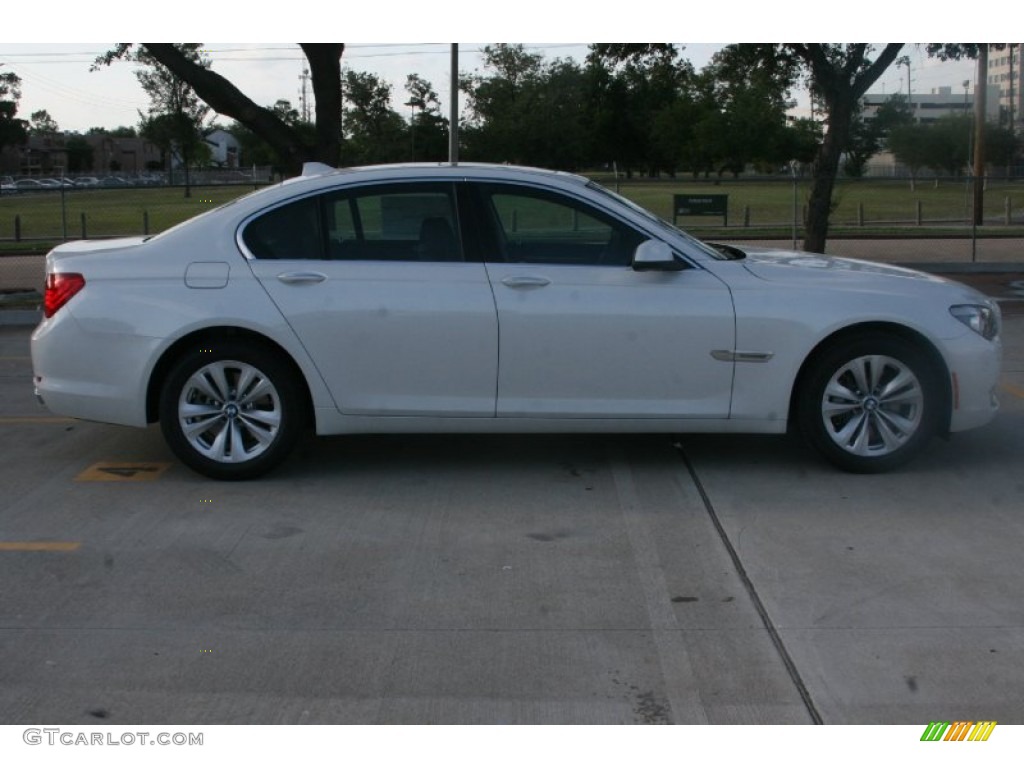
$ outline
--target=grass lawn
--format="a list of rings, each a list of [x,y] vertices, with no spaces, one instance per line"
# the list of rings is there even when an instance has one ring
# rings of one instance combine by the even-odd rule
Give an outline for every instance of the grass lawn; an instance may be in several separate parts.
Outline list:
[[[866,226],[916,225],[918,204],[920,202],[922,223],[926,226],[967,224],[971,202],[965,181],[942,180],[937,185],[931,180],[917,182],[913,191],[908,180],[843,180],[837,183],[833,199],[834,210],[831,221],[833,227],[860,226],[862,220]],[[672,181],[650,182],[620,181],[619,192],[668,220],[672,220],[672,195],[677,194],[728,194],[730,229],[745,225],[745,209],[749,209],[749,226],[792,226],[794,189],[792,180],[768,181],[749,181],[695,182],[680,178]],[[1004,223],[1006,200],[1010,199],[1011,221],[1018,224],[1024,223],[1024,183],[990,182],[984,196],[986,222]],[[721,225],[721,219],[709,217],[679,218],[678,223],[685,228]],[[800,221],[810,192],[810,181],[798,179],[797,188],[798,217]],[[601,179],[602,183],[614,190],[614,180]]]
[[[193,187],[189,198],[184,197],[184,188],[139,188],[71,191],[64,195],[68,239],[82,238],[82,215],[85,214],[87,237],[98,237],[144,234],[144,218],[148,215],[148,233],[153,234],[215,206],[252,191],[252,186],[219,186]],[[61,239],[63,232],[61,194],[48,192],[0,196],[0,239],[13,239],[15,235],[14,216],[20,217],[21,237],[26,239],[45,238]]]
[[[939,236],[964,233],[971,198],[964,180],[918,181],[913,191],[908,180],[848,180],[837,183],[831,233],[836,236],[857,234],[887,236],[898,234]],[[729,198],[729,227],[723,228],[720,217],[680,217],[678,224],[700,236],[740,238],[790,236],[793,219],[794,187],[790,179],[699,181],[683,176],[673,180],[619,180],[619,192],[671,221],[673,194],[727,194]],[[86,237],[103,237],[144,234],[144,219],[148,217],[148,234],[156,233],[192,216],[251,191],[251,186],[224,186],[194,187],[190,198],[184,197],[184,188],[144,188],[74,191],[64,194],[67,238],[82,238],[82,214],[86,222]],[[0,252],[43,252],[61,240],[64,230],[60,192],[0,196]],[[1003,228],[1008,204],[1013,225],[1024,225],[1024,182],[990,181],[985,195],[986,235]],[[810,181],[800,180],[796,192],[799,220],[808,196]],[[611,176],[594,174],[594,179],[613,189],[617,186]],[[21,243],[14,243],[16,215],[20,220]],[[916,225],[919,204],[923,226]]]

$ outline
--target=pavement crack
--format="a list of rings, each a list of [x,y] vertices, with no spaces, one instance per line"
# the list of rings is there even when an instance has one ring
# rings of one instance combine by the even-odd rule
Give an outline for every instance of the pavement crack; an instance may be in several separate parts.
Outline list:
[[[823,720],[806,685],[803,680],[776,627],[760,597],[723,525],[720,520],[712,502],[691,461],[681,443],[677,442],[673,445],[679,453],[709,517],[753,605],[805,707],[813,723],[817,725],[823,724]]]

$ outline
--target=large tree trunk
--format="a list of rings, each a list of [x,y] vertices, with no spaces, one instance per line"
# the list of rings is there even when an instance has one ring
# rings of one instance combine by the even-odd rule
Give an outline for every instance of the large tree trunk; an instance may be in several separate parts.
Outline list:
[[[340,158],[341,113],[340,60],[345,47],[343,43],[315,44],[300,44],[309,61],[317,107],[317,145],[312,147],[304,141],[300,133],[286,123],[270,110],[256,104],[224,77],[189,60],[172,44],[142,43],[150,55],[191,86],[199,97],[218,113],[233,118],[263,139],[278,153],[291,173],[298,173],[304,161],[317,161],[336,166]]]
[[[316,151],[317,159],[332,166],[338,165],[340,159],[342,128],[342,92],[340,62],[344,49],[344,44],[299,44],[309,62],[313,91],[315,100],[317,143]]]
[[[904,44],[888,43],[875,60],[868,65],[866,57],[870,47],[867,43],[849,44],[841,51],[826,44],[787,44],[794,54],[810,68],[814,86],[825,102],[828,119],[828,128],[814,164],[814,180],[808,207],[804,245],[805,251],[824,252],[829,226],[832,197],[840,157],[848,141],[851,124],[860,99],[895,59]]]
[[[803,250],[816,253],[824,253],[829,228],[833,193],[841,155],[852,123],[855,100],[851,103],[849,99],[843,99],[841,103],[835,103],[831,105],[827,130],[813,166],[813,182],[808,204],[808,209]]]

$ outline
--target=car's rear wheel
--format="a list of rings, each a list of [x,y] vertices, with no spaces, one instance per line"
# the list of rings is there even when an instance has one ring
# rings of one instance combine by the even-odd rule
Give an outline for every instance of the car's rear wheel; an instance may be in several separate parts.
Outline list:
[[[226,480],[250,479],[266,473],[283,461],[293,446],[301,426],[301,400],[293,372],[271,351],[240,342],[210,343],[199,346],[181,357],[173,367],[162,390],[160,402],[160,422],[164,436],[174,453],[189,467],[212,478]]]
[[[859,338],[848,338],[827,350],[813,362],[799,393],[798,418],[801,431],[809,443],[832,463],[848,471],[863,473],[887,471],[905,463],[921,451],[936,431],[943,400],[940,375],[928,355],[911,342],[894,336],[872,334]]]

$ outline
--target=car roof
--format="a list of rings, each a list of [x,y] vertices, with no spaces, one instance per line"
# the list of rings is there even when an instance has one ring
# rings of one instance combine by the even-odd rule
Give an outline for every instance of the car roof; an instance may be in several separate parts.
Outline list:
[[[285,183],[304,179],[328,177],[339,180],[356,175],[371,178],[378,177],[382,179],[397,177],[405,179],[421,177],[426,178],[448,177],[457,178],[517,178],[536,181],[542,179],[569,184],[585,184],[589,181],[581,176],[567,172],[507,164],[479,163],[440,163],[412,163],[362,166],[336,168],[320,163],[305,163],[301,176],[288,179]]]

